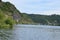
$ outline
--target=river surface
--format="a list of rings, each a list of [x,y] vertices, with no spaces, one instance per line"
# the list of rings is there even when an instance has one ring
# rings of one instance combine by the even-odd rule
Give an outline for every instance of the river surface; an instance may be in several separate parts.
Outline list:
[[[2,30],[4,29],[0,30],[0,40],[60,40],[60,26],[54,26],[42,25],[23,25],[19,24],[21,25],[15,25],[13,29],[11,30]]]

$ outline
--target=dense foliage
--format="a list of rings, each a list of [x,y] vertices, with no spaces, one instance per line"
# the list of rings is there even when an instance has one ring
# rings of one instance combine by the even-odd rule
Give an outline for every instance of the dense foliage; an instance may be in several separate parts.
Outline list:
[[[13,24],[14,24],[14,20],[12,19],[13,18],[5,14],[0,10],[0,26],[1,30],[3,28],[12,28]]]
[[[16,8],[14,7],[15,6],[8,2],[0,2],[0,29],[5,28],[6,29],[6,28],[12,28],[13,24],[15,24],[15,20],[13,19],[13,14],[14,14],[14,12],[17,13],[20,11],[16,10]],[[15,10],[15,11],[14,11]]]

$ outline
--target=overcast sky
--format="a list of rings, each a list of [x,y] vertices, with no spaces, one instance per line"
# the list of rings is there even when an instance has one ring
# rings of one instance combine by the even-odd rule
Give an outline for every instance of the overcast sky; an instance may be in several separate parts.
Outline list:
[[[2,0],[4,1],[8,1],[14,4],[19,11],[22,12],[28,13],[31,14],[29,13],[39,14],[43,14],[47,15],[52,14],[60,14],[60,0]]]

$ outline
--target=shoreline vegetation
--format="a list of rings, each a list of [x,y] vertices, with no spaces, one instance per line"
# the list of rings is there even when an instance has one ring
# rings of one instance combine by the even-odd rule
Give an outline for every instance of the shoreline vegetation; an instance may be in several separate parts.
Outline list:
[[[54,15],[44,15],[32,14],[22,13],[18,10],[17,9],[14,5],[9,2],[4,2],[0,1],[0,29],[4,28],[5,29],[13,28],[13,25],[16,24],[33,24],[37,25],[35,24],[43,25],[47,25],[60,26],[60,15],[52,14]]]
[[[11,12],[13,12],[10,10],[10,6],[11,4],[9,2],[2,2],[2,1],[0,1],[0,29],[12,29],[13,28],[13,24],[15,24],[15,21],[11,15]],[[10,12],[11,11],[11,12]]]
[[[0,9],[0,29],[3,29],[1,28],[5,29],[12,28],[12,27],[15,22],[12,18],[12,17],[9,16],[4,14]]]

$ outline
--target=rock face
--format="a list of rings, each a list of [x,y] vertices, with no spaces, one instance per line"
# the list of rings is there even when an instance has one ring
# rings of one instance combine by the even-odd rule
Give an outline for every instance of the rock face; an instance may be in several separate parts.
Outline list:
[[[21,17],[20,18],[20,14],[18,14],[14,13],[13,15],[13,19],[18,23],[19,22]]]

